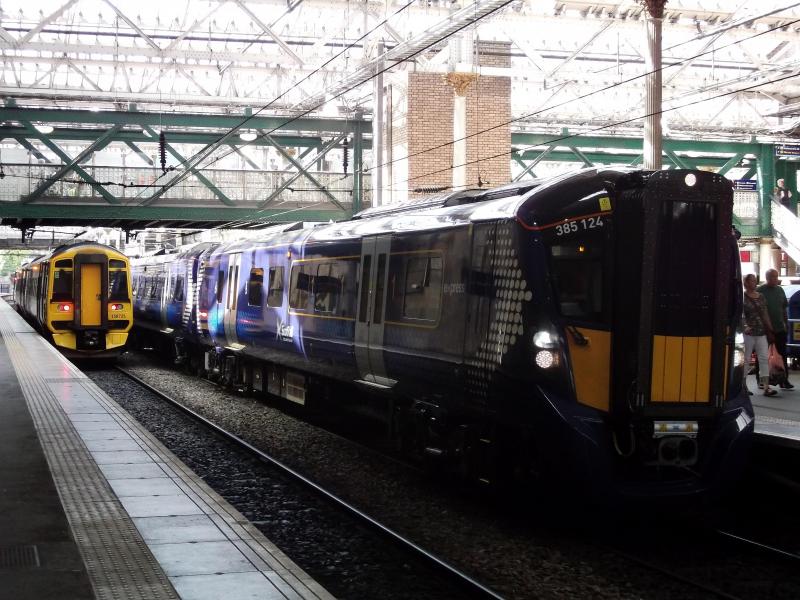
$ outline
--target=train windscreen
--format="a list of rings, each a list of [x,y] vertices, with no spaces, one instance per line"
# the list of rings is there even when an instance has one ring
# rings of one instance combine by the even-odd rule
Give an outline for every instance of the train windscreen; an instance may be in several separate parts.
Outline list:
[[[587,230],[561,239],[555,240],[550,248],[551,256],[551,272],[559,308],[562,316],[579,321],[606,323],[607,319],[606,297],[604,268],[606,249],[605,237],[601,230],[596,232]]]

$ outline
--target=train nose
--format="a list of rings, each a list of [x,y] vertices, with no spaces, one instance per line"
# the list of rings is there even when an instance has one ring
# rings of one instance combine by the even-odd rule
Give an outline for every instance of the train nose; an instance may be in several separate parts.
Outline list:
[[[667,437],[660,440],[658,448],[658,464],[673,466],[681,466],[695,464],[697,457],[697,444],[696,439],[691,438]]]

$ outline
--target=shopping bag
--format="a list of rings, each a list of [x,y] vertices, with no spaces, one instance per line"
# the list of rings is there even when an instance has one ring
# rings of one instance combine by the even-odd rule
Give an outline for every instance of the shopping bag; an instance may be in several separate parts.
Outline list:
[[[775,345],[771,344],[769,347],[768,359],[769,371],[769,378],[770,384],[775,385],[782,383],[785,379],[786,374],[784,368],[782,355],[777,350]]]

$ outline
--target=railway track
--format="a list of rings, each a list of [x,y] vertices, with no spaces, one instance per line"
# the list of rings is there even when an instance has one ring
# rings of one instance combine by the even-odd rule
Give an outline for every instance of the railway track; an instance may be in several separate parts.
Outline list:
[[[245,452],[260,461],[279,471],[285,476],[298,483],[412,556],[426,565],[461,592],[460,597],[497,599],[502,600],[503,596],[472,578],[468,575],[370,516],[359,509],[269,454],[256,447],[154,387],[124,368],[117,366],[115,369],[163,401],[215,433],[237,448]]]

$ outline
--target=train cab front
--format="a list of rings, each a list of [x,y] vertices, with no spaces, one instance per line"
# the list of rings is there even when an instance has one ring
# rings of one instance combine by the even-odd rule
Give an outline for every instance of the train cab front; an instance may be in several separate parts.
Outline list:
[[[610,493],[631,498],[688,496],[721,489],[736,479],[745,462],[753,429],[753,410],[743,384],[744,352],[737,329],[742,308],[738,249],[731,235],[732,193],[729,182],[712,173],[676,170],[646,173],[609,180],[598,174],[594,193],[580,195],[602,210],[595,216],[584,206],[563,206],[568,215],[540,233],[548,259],[548,282],[553,294],[551,333],[533,333],[534,356],[544,358],[544,352],[563,357],[565,386],[551,386],[550,399],[570,437],[572,467],[583,470],[582,477]],[[601,226],[585,227],[588,218],[600,219]]]
[[[54,259],[49,280],[48,327],[56,346],[69,357],[112,357],[118,355],[125,346],[132,323],[132,308],[128,260],[101,247],[93,248],[82,248]]]

